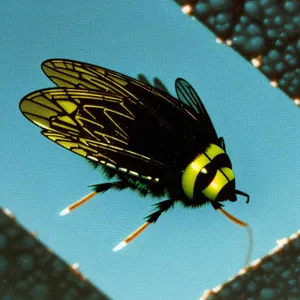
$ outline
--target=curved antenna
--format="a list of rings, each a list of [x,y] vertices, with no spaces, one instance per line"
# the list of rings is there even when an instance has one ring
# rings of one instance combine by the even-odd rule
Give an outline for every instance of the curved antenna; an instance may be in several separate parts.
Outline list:
[[[253,244],[253,238],[252,231],[249,225],[246,223],[238,219],[232,215],[222,208],[218,208],[218,210],[230,220],[234,223],[242,227],[246,228],[248,235],[249,245],[246,258],[245,261],[245,265],[249,265],[252,256]]]
[[[250,197],[248,194],[238,190],[235,190],[235,193],[239,195],[245,196],[247,198],[246,203],[249,203]]]

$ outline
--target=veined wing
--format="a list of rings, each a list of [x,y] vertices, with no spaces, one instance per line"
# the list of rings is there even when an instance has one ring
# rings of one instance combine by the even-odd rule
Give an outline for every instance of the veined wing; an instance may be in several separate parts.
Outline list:
[[[200,115],[191,107],[167,94],[156,89],[151,86],[114,71],[88,64],[69,60],[54,59],[43,62],[42,67],[47,76],[59,86],[65,88],[60,90],[70,97],[72,91],[101,95],[107,97],[119,98],[126,102],[126,106],[135,117],[134,122],[122,117],[114,124],[109,125],[106,130],[102,131],[102,137],[109,136],[110,144],[106,141],[102,149],[106,147],[106,151],[97,151],[99,155],[105,155],[116,163],[126,161],[125,157],[135,157],[134,161],[129,159],[127,164],[131,168],[138,168],[138,172],[149,169],[148,176],[163,176],[163,168],[171,170],[176,165],[180,171],[199,153],[203,152],[207,146],[207,142],[214,142],[211,137],[207,135],[207,122],[201,120]],[[89,119],[88,124],[81,124],[82,130],[79,134],[80,137],[88,132],[88,137],[95,142],[95,131],[98,139],[100,125],[97,129],[92,126],[96,125]],[[85,95],[82,100],[72,100],[72,104],[79,102],[80,113],[87,114],[84,109],[89,102],[89,95]],[[97,116],[93,120],[103,121],[101,115]],[[118,153],[118,155],[106,155],[108,151]],[[112,150],[112,146],[121,148],[124,150],[116,149]],[[109,134],[113,127],[115,135]],[[89,158],[96,156],[89,153]],[[48,133],[44,132],[45,136],[50,137]],[[70,131],[64,131],[65,136]],[[114,114],[115,119],[120,115]],[[129,140],[126,145],[126,136]],[[73,145],[71,151],[75,152]],[[124,157],[118,161],[119,156]],[[141,164],[137,160],[145,162]],[[148,163],[148,167],[143,168]],[[116,124],[120,125],[117,129]]]
[[[207,111],[200,98],[192,86],[185,80],[181,78],[177,78],[175,83],[175,87],[178,99],[190,107],[201,123],[201,126],[204,130],[203,134],[207,136],[207,139],[216,140],[218,139],[215,129]]]
[[[129,99],[122,96],[108,93],[99,93],[95,91],[80,89],[71,89],[56,88],[54,89],[47,89],[34,92],[24,97],[20,104],[20,109],[27,118],[35,124],[42,128],[42,134],[59,145],[75,153],[106,166],[134,175],[143,177],[150,180],[154,180],[160,176],[164,167],[163,163],[156,161],[149,157],[131,150],[130,137],[128,133],[132,132],[136,118],[135,114],[131,107],[135,107]]]
[[[82,62],[62,59],[51,59],[46,61],[42,64],[42,68],[45,73],[53,82],[62,87],[83,88],[107,92],[127,97],[145,108],[152,117],[156,118],[159,123],[172,134],[182,139],[180,143],[187,144],[190,150],[193,146],[197,149],[198,153],[204,150],[203,146],[209,142],[217,142],[218,138],[212,123],[200,99],[194,90],[187,82],[182,79],[176,80],[176,90],[179,97],[179,101],[168,94],[130,77],[111,70]],[[188,153],[184,153],[186,158],[194,155],[194,151],[188,151]],[[203,145],[198,147],[192,141],[196,139]]]
[[[112,93],[130,98],[133,101],[141,102],[150,113],[155,114],[158,106],[153,103],[148,103],[141,101],[142,97],[150,93],[154,96],[161,102],[163,101],[168,103],[168,106],[172,106],[180,110],[189,119],[197,122],[197,117],[195,113],[187,107],[182,105],[179,101],[168,94],[157,89],[149,85],[130,77],[112,70],[86,63],[71,60],[61,59],[49,59],[42,63],[42,69],[47,76],[57,85],[61,87],[95,90]],[[168,126],[162,116],[156,115],[165,126]]]

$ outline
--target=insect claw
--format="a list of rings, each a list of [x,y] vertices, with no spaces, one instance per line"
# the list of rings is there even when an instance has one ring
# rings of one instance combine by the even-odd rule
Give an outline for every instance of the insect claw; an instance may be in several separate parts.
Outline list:
[[[211,201],[211,204],[215,210],[221,209],[224,205],[223,204],[219,202]]]
[[[246,203],[248,204],[250,200],[250,197],[247,193],[246,195],[246,199],[247,197]]]

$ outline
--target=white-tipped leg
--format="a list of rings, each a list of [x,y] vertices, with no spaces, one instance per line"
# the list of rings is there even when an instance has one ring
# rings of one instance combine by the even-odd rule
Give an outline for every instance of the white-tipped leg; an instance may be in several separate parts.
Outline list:
[[[68,206],[59,213],[61,217],[69,213],[81,205],[89,200],[98,193],[95,191],[93,191],[79,200]]]
[[[61,211],[60,211],[59,215],[62,216],[67,215],[70,211],[69,207],[66,207],[66,208]]]
[[[113,252],[116,252],[122,249],[126,246],[127,246],[127,243],[124,241],[120,242],[119,244],[113,248]]]
[[[120,250],[126,246],[147,228],[151,223],[152,222],[145,222],[145,223],[132,233],[128,236],[121,242],[116,246],[113,249],[114,252],[116,252]]]

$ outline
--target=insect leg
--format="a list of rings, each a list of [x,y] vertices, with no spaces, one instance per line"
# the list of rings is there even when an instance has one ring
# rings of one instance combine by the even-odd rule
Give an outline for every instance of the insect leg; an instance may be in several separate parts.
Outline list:
[[[101,193],[105,192],[110,189],[122,190],[128,187],[128,184],[126,182],[120,181],[116,181],[118,182],[113,182],[98,184],[93,185],[89,186],[94,188],[92,189],[97,193]]]
[[[153,205],[159,210],[157,210],[153,213],[144,218],[150,223],[155,223],[162,213],[166,211],[173,206],[176,200],[172,199],[167,199],[169,200],[166,200],[159,202]]]
[[[68,206],[60,212],[60,215],[63,216],[69,213],[89,200],[93,197],[98,193],[103,193],[112,188],[115,189],[121,190],[127,187],[126,183],[122,182],[123,181],[119,181],[117,182],[107,183],[92,185],[93,189],[93,192],[90,193],[79,200],[75,202]]]
[[[153,213],[149,215],[144,219],[148,220],[141,226],[136,230],[128,236],[121,242],[116,246],[113,249],[114,253],[122,249],[134,239],[147,228],[150,224],[155,223],[162,213],[163,212],[164,212],[173,206],[176,200],[174,199],[169,199],[161,202],[157,202],[154,206],[159,209]]]

